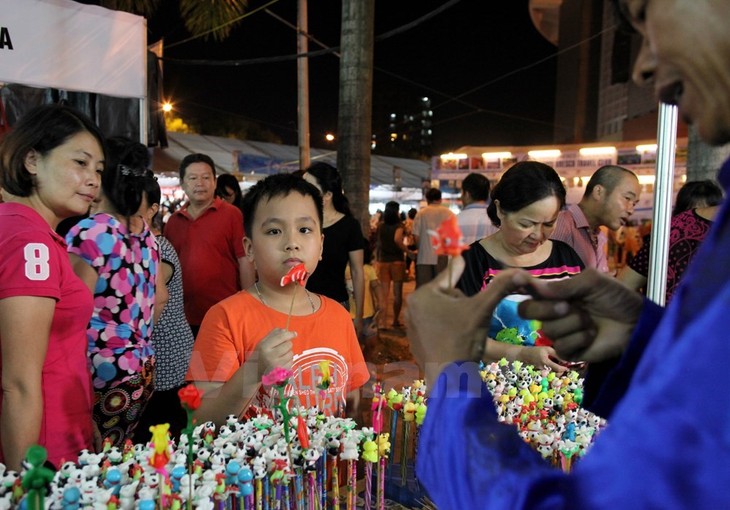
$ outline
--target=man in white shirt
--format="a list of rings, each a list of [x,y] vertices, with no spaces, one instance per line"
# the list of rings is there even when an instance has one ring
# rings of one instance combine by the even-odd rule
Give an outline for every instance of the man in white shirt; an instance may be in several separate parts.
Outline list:
[[[443,222],[455,214],[441,204],[442,195],[440,190],[435,188],[429,188],[426,193],[427,206],[421,209],[415,217],[413,227],[413,233],[418,249],[416,264],[416,288],[430,281],[447,266],[448,257],[436,255],[428,231],[436,231]]]
[[[498,230],[492,223],[486,212],[488,204],[488,200],[490,188],[490,184],[487,177],[478,173],[469,173],[462,182],[461,191],[461,200],[464,207],[457,217],[458,224],[462,233],[464,243],[470,245],[475,241],[489,236]]]

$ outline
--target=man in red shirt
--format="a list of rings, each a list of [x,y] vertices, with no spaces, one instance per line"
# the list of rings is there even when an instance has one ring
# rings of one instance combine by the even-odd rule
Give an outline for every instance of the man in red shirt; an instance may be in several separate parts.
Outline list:
[[[254,280],[254,267],[244,256],[243,239],[243,220],[240,210],[215,196],[216,178],[214,161],[206,154],[189,154],[180,163],[180,181],[189,201],[171,216],[165,228],[164,234],[177,251],[182,270],[186,317],[195,335],[208,309],[218,302],[253,284]]]

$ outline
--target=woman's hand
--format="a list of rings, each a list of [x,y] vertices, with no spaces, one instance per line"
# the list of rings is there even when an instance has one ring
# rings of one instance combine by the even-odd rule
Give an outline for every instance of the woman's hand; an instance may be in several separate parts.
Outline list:
[[[517,354],[517,359],[522,362],[533,366],[537,369],[541,369],[544,365],[558,373],[562,373],[566,371],[567,367],[553,360],[559,360],[555,351],[552,347],[544,346],[521,346],[519,351]]]
[[[460,291],[453,288],[463,271],[465,263],[462,257],[454,257],[451,262],[451,269],[442,272],[433,280],[408,296],[407,300],[406,319],[412,351],[416,360],[425,373],[427,381],[434,382],[443,365],[451,362],[471,359],[475,350],[484,351],[483,347],[495,307],[504,297],[524,287],[532,279],[528,273],[515,269],[504,271],[495,277],[485,291],[467,297]]]

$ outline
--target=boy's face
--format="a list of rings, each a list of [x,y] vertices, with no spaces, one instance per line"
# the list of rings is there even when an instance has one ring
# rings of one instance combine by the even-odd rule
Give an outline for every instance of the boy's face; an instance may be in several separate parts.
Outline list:
[[[321,258],[323,246],[323,236],[316,206],[312,197],[302,195],[296,191],[284,196],[278,196],[259,202],[255,209],[252,231],[243,239],[248,259],[254,263],[262,283],[278,286],[281,278],[294,266],[303,262],[308,273],[312,274]]]

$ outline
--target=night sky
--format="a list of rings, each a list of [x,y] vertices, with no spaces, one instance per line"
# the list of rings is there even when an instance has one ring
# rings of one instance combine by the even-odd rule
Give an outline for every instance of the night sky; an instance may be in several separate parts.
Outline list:
[[[414,110],[421,96],[430,96],[434,115],[434,153],[438,153],[465,145],[519,145],[551,142],[555,87],[556,48],[541,37],[531,23],[526,0],[461,0],[441,13],[400,34],[375,43],[374,100],[374,128],[382,141],[387,133],[377,131],[391,110],[400,116]],[[174,44],[190,37],[179,18],[175,0],[164,0],[159,13],[148,20],[149,43],[165,36],[165,91],[182,117],[197,115],[215,119],[227,116],[257,122],[278,135],[284,143],[296,144],[296,61],[234,66],[185,65],[173,59],[242,60],[296,54],[296,33],[263,10],[243,20],[226,42],[218,43],[199,39],[181,44]],[[324,132],[336,130],[338,93],[338,58],[332,54],[310,58],[310,97],[311,143],[313,147],[325,147]],[[375,37],[423,17],[447,2],[430,0],[378,0],[375,5]],[[327,46],[339,46],[341,1],[309,0],[309,33]],[[296,25],[296,0],[280,0],[268,9]],[[262,0],[250,0],[249,11],[267,3]],[[479,89],[460,98],[468,106],[453,99],[475,88]],[[310,51],[321,49],[310,41]]]

